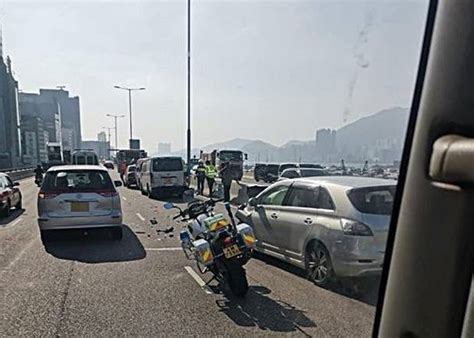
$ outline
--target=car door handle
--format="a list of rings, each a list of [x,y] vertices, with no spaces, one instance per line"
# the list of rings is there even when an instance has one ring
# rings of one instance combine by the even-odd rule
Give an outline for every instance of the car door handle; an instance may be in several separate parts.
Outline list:
[[[275,213],[273,213],[269,216],[273,219],[277,219],[278,217],[279,216]]]
[[[474,138],[470,138],[458,135],[450,134],[441,137],[434,141],[429,170],[429,175],[434,181],[459,185],[467,185],[471,186],[474,182],[474,172],[472,169],[472,164],[474,161]]]
[[[313,223],[311,222],[313,222],[311,218],[310,219],[309,217],[305,219],[304,222],[304,223],[309,225]]]

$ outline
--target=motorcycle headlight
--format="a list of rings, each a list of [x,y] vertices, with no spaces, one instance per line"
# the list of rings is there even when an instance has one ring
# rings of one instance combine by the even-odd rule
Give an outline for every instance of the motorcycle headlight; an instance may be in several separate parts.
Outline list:
[[[348,235],[357,236],[373,236],[373,233],[371,229],[366,225],[360,222],[352,220],[344,219],[342,219],[341,222],[342,229],[344,233],[344,234]]]

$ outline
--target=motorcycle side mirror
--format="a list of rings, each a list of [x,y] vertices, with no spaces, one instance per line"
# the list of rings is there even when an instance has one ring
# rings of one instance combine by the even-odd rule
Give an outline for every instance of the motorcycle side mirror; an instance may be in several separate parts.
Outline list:
[[[183,194],[183,202],[187,203],[191,202],[195,200],[194,194],[194,190],[192,189],[187,189],[189,190],[185,190]]]
[[[258,205],[257,200],[256,198],[250,198],[248,202],[249,205],[255,208]]]
[[[169,210],[175,208],[174,204],[170,202],[168,202],[163,205],[164,209]]]

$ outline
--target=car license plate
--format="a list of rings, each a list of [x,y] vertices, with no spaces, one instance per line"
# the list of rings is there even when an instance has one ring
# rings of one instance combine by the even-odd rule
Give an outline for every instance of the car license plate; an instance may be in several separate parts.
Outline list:
[[[239,247],[235,244],[228,247],[223,248],[223,250],[225,258],[231,258],[240,254],[241,254]]]
[[[164,184],[172,184],[173,182],[172,183],[172,178],[164,178]]]
[[[89,203],[87,202],[71,202],[71,212],[88,212],[89,210]]]

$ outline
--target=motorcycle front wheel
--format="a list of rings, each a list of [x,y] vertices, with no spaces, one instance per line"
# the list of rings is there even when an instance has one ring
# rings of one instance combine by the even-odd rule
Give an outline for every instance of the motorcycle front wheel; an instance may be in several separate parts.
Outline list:
[[[248,283],[245,270],[239,263],[235,262],[229,262],[226,264],[227,272],[227,282],[232,293],[234,295],[237,297],[244,297],[248,291]]]

